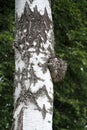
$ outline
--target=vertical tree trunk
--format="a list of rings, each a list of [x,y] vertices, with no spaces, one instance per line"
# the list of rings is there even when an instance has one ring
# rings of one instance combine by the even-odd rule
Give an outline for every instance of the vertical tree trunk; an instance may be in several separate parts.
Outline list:
[[[52,130],[52,124],[53,104],[53,85],[49,70],[47,64],[49,57],[54,53],[53,42],[54,44],[53,33],[52,18],[51,13],[51,9],[49,0],[16,0],[15,5],[15,13],[16,19],[15,17],[16,27],[16,32],[14,45],[15,55],[15,79],[14,84],[15,88],[14,97],[14,117],[13,130]]]

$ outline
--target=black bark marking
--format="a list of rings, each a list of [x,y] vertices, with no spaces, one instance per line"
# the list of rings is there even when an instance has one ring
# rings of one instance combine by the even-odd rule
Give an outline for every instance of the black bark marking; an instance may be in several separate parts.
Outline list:
[[[46,112],[45,104],[43,104],[42,114],[43,118],[44,119],[45,119],[47,111]]]
[[[35,105],[37,108],[37,110],[42,111],[42,110],[38,104],[35,97],[34,93],[33,93],[29,90],[25,90],[27,91],[22,91],[19,98],[17,100],[15,104],[15,108],[16,110],[21,103],[22,102],[24,102],[25,105],[28,105],[26,104],[30,102],[34,104],[35,104]]]
[[[48,123],[51,123],[51,121],[48,121]]]
[[[32,2],[35,0],[29,0],[29,1],[32,5]]]
[[[29,84],[34,83],[34,87],[35,85],[38,81],[39,80],[44,81],[44,80],[36,76],[36,75],[33,68],[33,64],[31,64],[31,68],[29,72],[31,76],[30,78],[29,78],[31,83]]]
[[[17,124],[15,125],[15,119],[13,119],[13,122],[11,130],[14,130],[15,128],[16,125],[17,126],[17,130],[23,130],[23,109],[25,108],[22,108],[18,115],[17,120]]]
[[[52,106],[53,101],[52,100],[48,94],[47,89],[46,91],[46,86],[43,86],[43,87],[39,89],[36,93],[32,93],[31,90],[28,89],[28,90],[21,91],[20,97],[18,98],[15,104],[15,109],[17,109],[17,108],[21,103],[22,102],[26,103],[24,104],[27,105],[27,103],[31,102],[32,103],[36,105],[37,109],[34,110],[38,110],[41,111],[43,118],[44,120],[46,116],[46,112],[47,113],[53,114],[52,113],[53,108],[51,108],[47,111],[45,107],[45,104],[43,104],[43,108],[41,108],[37,102],[38,97],[43,97],[45,94],[46,96],[48,99],[48,100]]]
[[[53,107],[50,107],[50,109],[48,109],[50,114],[53,114]]]
[[[46,73],[47,71],[47,64],[43,63],[45,64],[38,63],[38,66],[42,68],[43,73]]]
[[[44,96],[45,94],[48,99],[51,105],[52,105],[53,101],[49,95],[47,91],[45,84],[43,87],[39,89],[36,93],[34,93],[36,99],[41,96],[42,98],[43,94]]]
[[[41,48],[41,42],[43,42],[45,44],[47,40],[47,36],[46,31],[48,32],[50,29],[50,25],[51,27],[52,23],[48,16],[48,14],[46,9],[45,7],[44,15],[41,15],[38,11],[37,6],[35,6],[34,11],[35,12],[31,11],[31,10],[27,2],[26,2],[24,10],[24,15],[23,13],[20,19],[19,19],[17,14],[16,16],[16,41],[18,41],[14,43],[14,46],[20,50],[22,51],[27,49],[25,49],[26,47],[25,42],[28,42],[29,43],[28,48],[32,47],[33,45],[33,41],[37,42],[36,43],[36,46],[33,48],[36,48],[37,55],[38,54],[40,53],[40,49],[44,50],[45,51],[44,45],[43,44]],[[23,47],[21,48],[20,46],[22,43]],[[24,30],[26,30],[25,34],[24,31]]]

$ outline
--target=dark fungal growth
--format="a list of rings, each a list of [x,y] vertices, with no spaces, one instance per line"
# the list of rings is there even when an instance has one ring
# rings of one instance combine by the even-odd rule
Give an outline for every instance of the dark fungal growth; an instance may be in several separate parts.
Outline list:
[[[54,83],[61,81],[65,76],[65,74],[67,70],[67,65],[66,61],[63,60],[55,56],[53,57],[51,57],[48,61],[48,66],[51,73],[51,76]]]

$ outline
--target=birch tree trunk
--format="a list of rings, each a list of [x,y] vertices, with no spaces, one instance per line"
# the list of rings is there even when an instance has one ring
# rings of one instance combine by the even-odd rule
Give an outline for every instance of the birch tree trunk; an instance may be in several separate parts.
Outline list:
[[[53,44],[54,44],[52,20],[50,2],[50,0],[16,0],[15,3],[15,17],[16,29],[15,27],[16,32],[14,45],[15,55],[15,76],[14,85],[15,89],[14,96],[14,121],[12,130],[52,130],[52,126],[53,106],[53,85],[49,70],[47,64],[49,57],[54,53],[54,49]]]

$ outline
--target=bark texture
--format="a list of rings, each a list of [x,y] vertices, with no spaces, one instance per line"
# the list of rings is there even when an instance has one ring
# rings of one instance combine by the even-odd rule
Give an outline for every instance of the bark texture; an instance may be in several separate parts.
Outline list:
[[[16,32],[14,44],[15,56],[15,76],[14,85],[15,89],[14,96],[14,121],[12,130],[52,130],[52,124],[53,104],[53,85],[52,81],[48,67],[48,61],[50,56],[54,54],[54,41],[53,30],[51,14],[50,3],[48,0],[20,0],[18,1],[16,0],[16,12],[15,14]]]

